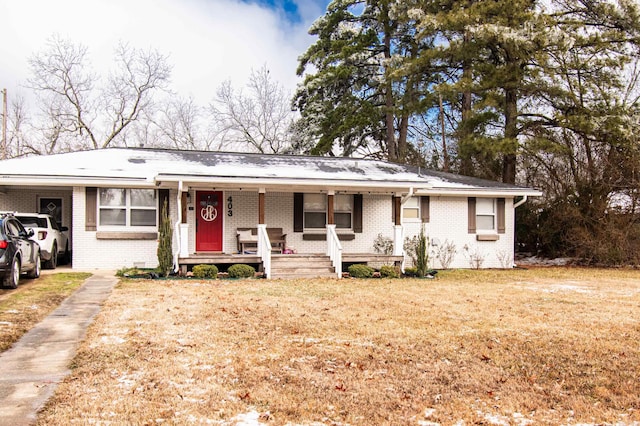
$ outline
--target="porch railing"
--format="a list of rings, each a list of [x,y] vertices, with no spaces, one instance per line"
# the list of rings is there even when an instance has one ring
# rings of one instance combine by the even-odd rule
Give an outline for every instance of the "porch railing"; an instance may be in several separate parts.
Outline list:
[[[327,254],[330,258],[333,266],[336,272],[337,279],[342,277],[342,246],[340,242],[337,234],[335,225],[327,225]]]
[[[266,224],[258,224],[257,228],[258,244],[258,256],[260,256],[263,264],[263,271],[266,278],[271,278],[271,253],[272,249],[268,234],[266,228]]]

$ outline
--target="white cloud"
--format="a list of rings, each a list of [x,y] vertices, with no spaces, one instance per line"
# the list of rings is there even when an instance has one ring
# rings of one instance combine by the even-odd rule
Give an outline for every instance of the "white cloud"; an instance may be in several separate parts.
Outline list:
[[[266,64],[275,79],[292,91],[299,79],[295,75],[298,56],[303,53],[312,41],[306,32],[312,21],[324,12],[324,1],[302,0],[297,3],[302,20],[298,22],[286,21],[284,13],[263,6],[230,0],[72,0],[0,0],[0,26],[5,40],[0,47],[0,87],[6,87],[10,93],[28,92],[20,87],[30,75],[28,58],[36,52],[43,51],[49,38],[55,34],[88,47],[91,60],[96,71],[102,74],[112,63],[113,50],[121,40],[136,48],[154,48],[168,56],[173,67],[171,88],[182,96],[192,95],[200,105],[208,104],[219,84],[228,79],[239,86],[246,82],[252,68],[257,69]]]

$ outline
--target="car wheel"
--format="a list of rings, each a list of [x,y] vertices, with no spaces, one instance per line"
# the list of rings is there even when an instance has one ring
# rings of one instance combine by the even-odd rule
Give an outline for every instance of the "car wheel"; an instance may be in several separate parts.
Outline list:
[[[35,279],[40,277],[41,267],[41,260],[40,253],[38,253],[36,257],[35,263],[35,267],[27,274],[28,278]]]
[[[18,287],[19,280],[20,274],[20,262],[17,257],[12,260],[11,268],[5,276],[4,279],[4,286],[10,288],[14,289]]]
[[[47,261],[45,263],[45,268],[50,269],[55,269],[57,265],[57,245],[58,244],[54,243],[51,252],[51,258]]]
[[[70,254],[68,244],[68,242],[65,247],[65,250],[62,257],[61,261],[58,262],[58,264],[62,264],[65,265],[69,263],[70,263]]]

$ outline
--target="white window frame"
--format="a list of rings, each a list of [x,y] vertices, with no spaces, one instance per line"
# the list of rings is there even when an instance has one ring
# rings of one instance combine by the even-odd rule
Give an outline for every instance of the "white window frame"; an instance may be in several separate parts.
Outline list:
[[[336,226],[336,230],[353,230],[353,217],[354,203],[354,199],[353,195],[349,194],[336,194],[334,197],[334,220],[336,214],[349,214],[349,222],[350,222],[348,227],[340,227]],[[349,209],[341,208],[346,205],[349,205]],[[347,201],[340,201],[346,198],[350,199]]]
[[[326,229],[327,221],[327,202],[328,198],[326,194],[309,194],[305,193],[303,203],[303,218],[304,232],[323,231]],[[353,230],[354,198],[352,194],[337,194],[333,197],[334,209],[334,220],[336,214],[350,214],[350,223],[349,227],[336,227],[337,230],[344,231],[348,231]],[[325,218],[323,227],[307,227],[306,214],[308,213],[323,213]],[[309,195],[316,197],[322,196],[323,200],[322,210],[320,207],[314,208],[307,208],[307,198]],[[341,202],[340,197],[349,197],[350,199],[348,203]],[[341,207],[348,204],[351,210],[347,210]]]
[[[485,233],[493,234],[497,233],[497,200],[494,198],[476,198],[476,233]],[[481,218],[489,218],[490,216],[492,223],[490,228],[482,226],[482,222]],[[491,209],[488,208],[490,205]]]
[[[422,222],[421,211],[421,196],[413,196],[407,200],[402,206],[402,223],[414,223]],[[409,212],[413,211],[417,212],[415,217],[412,216],[410,217],[405,214],[405,212]]]
[[[326,229],[327,215],[327,198],[325,194],[305,193],[303,198],[303,217],[304,231],[317,231]],[[320,213],[324,214],[324,225],[320,227],[311,227],[307,225],[307,213]],[[312,197],[317,199],[313,204],[321,204],[317,202],[321,197],[322,201],[322,206],[316,207],[308,207],[309,202],[307,200]]]
[[[117,188],[98,188],[97,201],[97,226],[98,230],[141,232],[157,231],[159,226],[158,221],[158,204],[159,202],[158,191],[147,188]],[[144,190],[153,191],[154,195],[154,206],[133,206],[131,200],[131,190]],[[125,200],[124,205],[101,205],[102,195],[103,190],[125,190]],[[101,224],[102,220],[102,210],[125,210],[125,225],[113,225]],[[131,212],[140,210],[154,211],[155,225],[131,225]]]

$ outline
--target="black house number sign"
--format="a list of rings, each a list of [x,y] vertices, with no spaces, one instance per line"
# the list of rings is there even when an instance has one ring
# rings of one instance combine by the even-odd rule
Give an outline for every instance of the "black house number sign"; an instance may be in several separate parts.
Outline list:
[[[233,217],[233,209],[232,198],[230,195],[227,199],[227,216],[231,217],[232,215]]]

